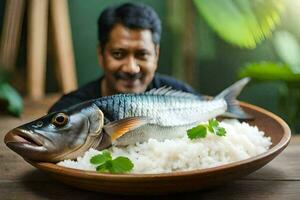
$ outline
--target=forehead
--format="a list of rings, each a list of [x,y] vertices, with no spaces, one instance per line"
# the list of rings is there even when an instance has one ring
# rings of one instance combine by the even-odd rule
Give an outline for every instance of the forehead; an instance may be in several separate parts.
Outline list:
[[[152,40],[152,34],[150,30],[146,29],[130,29],[119,24],[116,24],[110,33],[109,40],[107,44],[108,47],[113,48],[153,48],[154,44]]]

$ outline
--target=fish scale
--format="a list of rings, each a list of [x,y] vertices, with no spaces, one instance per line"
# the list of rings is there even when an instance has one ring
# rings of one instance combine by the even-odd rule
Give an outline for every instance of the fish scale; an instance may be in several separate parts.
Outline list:
[[[168,94],[158,94],[146,93],[141,95],[135,94],[123,94],[115,95],[110,98],[103,98],[98,100],[97,104],[104,114],[106,116],[111,116],[109,120],[113,121],[128,117],[135,117],[142,116],[151,118],[151,123],[163,126],[169,126],[189,124],[205,120],[213,114],[218,114],[224,112],[226,109],[226,102],[222,99],[207,101],[202,101],[200,97],[195,95],[190,95],[185,96],[183,92],[182,96],[175,95],[171,92]]]

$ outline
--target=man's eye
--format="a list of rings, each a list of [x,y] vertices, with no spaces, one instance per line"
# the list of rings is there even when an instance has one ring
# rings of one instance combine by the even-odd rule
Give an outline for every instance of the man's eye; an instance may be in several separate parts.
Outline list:
[[[120,59],[125,55],[121,52],[113,52],[112,54],[114,58],[119,59]]]
[[[144,59],[146,59],[149,54],[150,53],[144,52],[146,51],[143,51],[139,52],[136,54],[137,58]]]

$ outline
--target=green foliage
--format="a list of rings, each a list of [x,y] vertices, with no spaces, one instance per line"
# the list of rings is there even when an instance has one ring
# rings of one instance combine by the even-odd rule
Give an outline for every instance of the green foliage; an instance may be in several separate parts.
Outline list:
[[[296,123],[300,116],[300,74],[296,73],[292,70],[290,65],[286,64],[282,64],[269,62],[262,62],[256,63],[249,64],[240,69],[239,76],[242,77],[251,77],[254,82],[261,81],[259,82],[274,81],[280,81],[282,85],[279,95],[279,101],[278,106],[282,113],[282,115],[287,121],[293,131],[300,131],[295,129],[297,125]]]
[[[286,31],[276,31],[273,38],[273,43],[276,51],[278,55],[284,63],[288,64],[291,71],[295,73],[295,74],[300,73],[300,46],[297,37],[290,33]]]
[[[299,42],[295,36],[288,32],[284,31],[277,31],[273,40],[275,49],[277,53],[284,63],[285,64],[262,61],[264,62],[252,63],[248,64],[240,69],[239,76],[242,77],[251,77],[254,82],[257,81],[263,82],[264,81],[279,81],[281,85],[279,92],[279,99],[278,106],[282,113],[282,115],[288,122],[292,130],[298,132],[295,127],[299,126],[298,122],[300,118],[300,47]]]
[[[240,69],[239,73],[239,77],[241,78],[246,77],[250,77],[255,80],[260,81],[275,81],[280,80],[278,81],[295,82],[300,81],[300,74],[296,73],[294,73],[290,66],[286,64],[277,63],[269,62],[264,61],[264,62],[255,63],[251,63],[246,65]]]
[[[231,44],[246,48],[253,48],[261,41],[265,38],[270,35],[275,26],[279,21],[279,17],[283,7],[283,0],[270,0],[266,1],[256,0],[193,0],[199,12],[206,20],[209,26],[222,38],[226,41],[231,43]]]

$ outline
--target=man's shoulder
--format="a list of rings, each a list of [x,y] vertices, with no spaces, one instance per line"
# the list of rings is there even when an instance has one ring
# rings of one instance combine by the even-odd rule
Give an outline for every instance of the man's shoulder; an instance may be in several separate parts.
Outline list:
[[[159,88],[165,86],[169,86],[173,88],[174,89],[183,91],[191,93],[195,93],[195,92],[192,88],[192,87],[182,81],[178,80],[173,77],[166,75],[156,73],[154,77],[147,90],[150,89],[148,90],[155,88]]]
[[[90,96],[100,97],[101,88],[100,85],[102,77],[101,78],[97,78],[96,80],[91,81],[80,87],[77,91],[80,92],[85,93]]]
[[[83,85],[77,89],[69,93],[64,95],[66,97],[70,96],[81,99],[87,99],[87,100],[96,98],[100,97],[100,80],[98,77],[98,79],[91,81]]]
[[[98,98],[100,97],[101,89],[100,84],[101,78],[96,79],[84,85],[73,91],[63,95],[49,110],[48,112],[52,112],[58,110],[60,110],[82,102],[85,101],[93,99]]]

